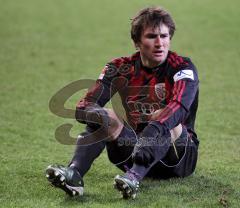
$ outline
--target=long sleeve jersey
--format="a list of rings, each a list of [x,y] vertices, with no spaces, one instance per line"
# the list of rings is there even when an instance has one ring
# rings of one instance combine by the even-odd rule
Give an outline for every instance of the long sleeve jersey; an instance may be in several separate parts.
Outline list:
[[[143,66],[141,60],[139,51],[136,53],[128,57],[123,57],[117,58],[106,64],[103,70],[95,84],[88,92],[84,98],[79,101],[77,108],[83,109],[93,103],[103,107],[111,98],[113,109],[117,112],[120,104],[124,108],[127,122],[139,133],[147,124],[150,120],[153,113],[160,109],[161,110],[160,114],[154,119],[162,124],[169,130],[180,124],[184,125],[197,143],[197,136],[194,130],[194,126],[198,105],[199,83],[197,71],[194,65],[189,58],[180,56],[173,52],[169,51],[166,61],[162,64],[154,68],[148,68]],[[120,96],[120,100],[114,98],[116,93]]]

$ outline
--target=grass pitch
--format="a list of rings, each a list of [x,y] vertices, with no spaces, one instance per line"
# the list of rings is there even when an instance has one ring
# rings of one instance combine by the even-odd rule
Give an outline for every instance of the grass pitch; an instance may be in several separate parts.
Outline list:
[[[239,123],[240,112],[239,103],[240,51],[239,47],[240,3],[236,0],[227,2],[222,0],[205,0],[194,2],[189,0],[181,1],[148,1],[128,0],[114,1],[107,0],[97,1],[56,0],[48,1],[33,0],[11,1],[0,0],[0,126],[0,207],[148,207],[239,207],[240,189],[240,146]],[[108,160],[105,152],[98,158],[85,178],[85,196],[80,199],[74,199],[67,197],[64,193],[49,186],[44,176],[44,171],[47,165],[54,163],[66,164],[71,157],[74,146],[60,144],[54,137],[54,132],[57,126],[67,122],[74,124],[73,135],[81,131],[83,127],[70,119],[65,119],[55,116],[49,111],[48,103],[53,94],[66,85],[76,80],[87,78],[96,79],[106,62],[115,57],[131,54],[134,50],[129,37],[130,19],[139,9],[149,5],[157,5],[160,4],[171,12],[177,23],[177,30],[172,42],[172,50],[176,50],[180,54],[190,56],[198,69],[200,78],[200,103],[196,127],[200,140],[199,159],[195,174],[185,179],[173,179],[166,181],[145,180],[141,186],[141,190],[136,200],[124,201],[112,187],[113,177],[120,172]],[[68,101],[67,106],[73,108],[81,93],[77,93]]]

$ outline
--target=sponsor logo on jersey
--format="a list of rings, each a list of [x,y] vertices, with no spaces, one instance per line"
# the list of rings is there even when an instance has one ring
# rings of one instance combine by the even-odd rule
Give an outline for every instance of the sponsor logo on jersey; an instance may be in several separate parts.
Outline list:
[[[173,76],[175,77],[173,77],[175,82],[182,79],[189,79],[194,80],[194,75],[192,70],[185,69],[187,70],[182,70],[178,72]]]

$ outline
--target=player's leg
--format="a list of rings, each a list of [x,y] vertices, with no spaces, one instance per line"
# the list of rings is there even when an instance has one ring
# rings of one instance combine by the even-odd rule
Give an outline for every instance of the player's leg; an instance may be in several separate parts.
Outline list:
[[[111,141],[107,142],[106,146],[109,159],[112,163],[125,172],[129,170],[132,167],[133,163],[132,159],[132,155],[134,148],[135,145],[137,141],[137,136],[134,130],[126,124],[125,124],[121,132],[118,137],[113,141]],[[125,198],[129,198],[129,194],[133,195],[136,194],[139,185],[137,181],[126,183],[122,181],[115,178],[114,188],[115,188],[120,191],[124,199]]]
[[[95,131],[90,128],[87,128],[87,131],[81,134],[77,142],[77,144],[75,151],[75,152],[71,161],[69,164],[69,166],[74,167],[78,170],[82,177],[85,175],[90,168],[93,162],[101,153],[105,147],[106,143],[106,141],[102,140],[100,142],[92,143],[94,144],[83,145],[79,145],[78,143],[81,142],[81,136],[83,136],[83,137]]]
[[[66,192],[67,194],[71,196],[75,196],[79,195],[79,196],[83,195],[83,193],[84,183],[82,178],[78,171],[72,167],[63,167],[65,166],[54,164],[56,165],[49,165],[46,170],[46,176],[51,185],[57,188],[59,188]]]
[[[121,132],[123,127],[123,123],[122,122],[113,111],[113,110],[105,108],[102,108],[101,111],[104,111],[107,116],[107,120],[109,121],[104,123],[108,123],[108,125],[103,127],[105,128],[100,127],[96,129],[90,128],[87,125],[87,130],[85,133],[81,134],[82,138],[80,137],[78,141],[75,153],[71,162],[70,161],[70,166],[76,168],[83,177],[85,174],[89,169],[92,163],[100,154],[104,148],[106,144],[107,141],[112,141],[116,139],[119,135]],[[88,145],[84,145],[82,141],[86,138],[90,138],[91,141],[96,141],[90,145],[88,141],[87,144]],[[90,137],[97,137],[94,133],[100,129],[101,128],[102,128],[103,134],[99,134],[98,138],[91,139]]]
[[[135,198],[139,185],[139,183],[154,165],[160,160],[165,157],[169,149],[172,138],[173,139],[181,134],[181,126],[178,126],[170,132],[158,138],[158,137],[152,140],[152,135],[157,135],[157,132],[155,132],[154,128],[150,129],[149,138],[142,138],[145,143],[138,146],[141,136],[134,148],[133,157],[133,161],[134,161],[133,165],[123,176],[117,175],[115,178],[116,187],[123,193],[123,198]]]
[[[165,179],[173,177],[184,177],[188,176],[194,172],[196,165],[198,153],[198,140],[197,140],[193,138],[188,134],[187,130],[184,126],[183,129],[182,133],[171,145],[168,152],[164,158],[159,162],[154,165],[148,173],[147,176],[156,178],[160,178]]]
[[[133,163],[132,159],[132,155],[134,147],[137,141],[137,136],[135,132],[129,125],[125,123],[124,127],[123,127],[121,132],[116,139],[113,140],[106,143],[106,147],[108,155],[109,160],[115,165],[123,171],[125,172],[127,168],[128,168],[132,167]]]
[[[198,156],[198,141],[192,134],[192,136],[188,133],[186,128],[184,128],[182,134],[178,140],[176,140],[176,148],[179,153],[179,158],[175,164],[173,159],[171,162],[171,158],[172,153],[170,153],[168,157],[168,154],[165,160],[166,162],[170,161],[171,163],[173,160],[173,164],[172,171],[175,177],[186,177],[192,174],[195,170]]]
[[[105,146],[105,141],[101,141],[90,145],[77,145],[81,141],[81,137],[92,133],[93,129],[92,131],[88,126],[87,131],[81,134],[80,135],[77,141],[76,149],[72,159],[67,168],[61,165],[50,165],[46,170],[46,176],[50,183],[54,186],[61,189],[71,196],[78,195],[83,195],[83,189],[84,185],[83,181],[83,177],[90,168],[93,162],[100,154],[103,150]]]
[[[71,161],[68,167],[66,167],[59,165],[51,165],[47,168],[46,172],[46,176],[52,185],[63,190],[70,195],[82,195],[83,189],[83,177],[87,172],[90,168],[93,162],[100,154],[103,150],[106,143],[106,139],[109,140],[116,138],[120,133],[123,126],[121,122],[113,112],[112,110],[106,109],[97,109],[104,112],[104,119],[107,120],[107,114],[110,122],[103,122],[109,124],[106,129],[102,128],[101,131],[104,131],[102,135],[99,130],[101,126],[93,124],[93,125],[89,124],[86,128],[86,132],[80,134],[78,138],[75,152]],[[95,115],[93,111],[91,111],[91,119],[95,117],[99,119],[99,117]],[[99,132],[96,134],[97,130]]]

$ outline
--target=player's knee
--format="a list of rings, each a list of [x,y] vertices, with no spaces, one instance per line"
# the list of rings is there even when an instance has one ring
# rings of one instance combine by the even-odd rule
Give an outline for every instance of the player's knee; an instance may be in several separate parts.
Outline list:
[[[105,109],[109,117],[110,122],[109,123],[108,129],[108,133],[111,138],[111,140],[113,140],[117,139],[121,132],[124,126],[124,122],[119,118],[113,110],[109,109]]]

